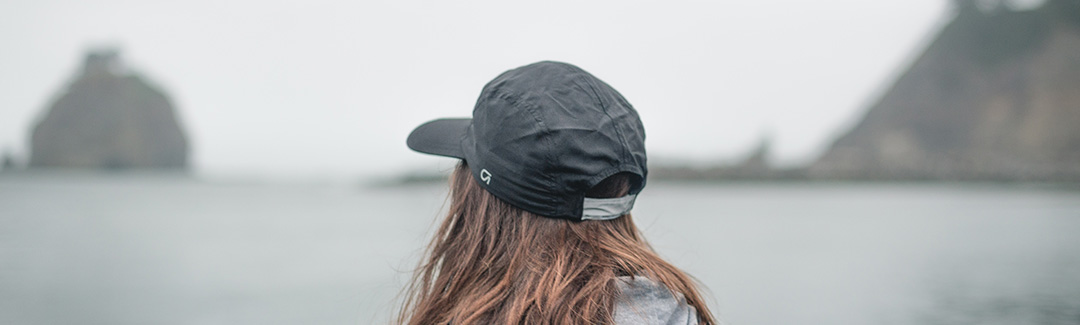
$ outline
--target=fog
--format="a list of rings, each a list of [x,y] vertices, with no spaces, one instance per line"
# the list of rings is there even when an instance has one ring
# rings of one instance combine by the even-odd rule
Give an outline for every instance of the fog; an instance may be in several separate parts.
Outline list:
[[[1080,1],[1006,1],[1002,0],[641,2],[635,1],[552,1],[541,3],[380,1],[103,1],[7,0],[0,9],[0,323],[386,324],[400,305],[396,300],[448,206],[446,174],[457,161],[409,152],[404,141],[414,127],[434,118],[469,116],[482,85],[506,70],[546,59],[576,64],[618,89],[638,110],[647,133],[648,187],[638,193],[633,219],[658,255],[697,278],[716,317],[730,324],[1076,324],[1080,313],[1080,131],[1080,72]]]
[[[704,162],[742,157],[764,136],[773,139],[773,161],[784,166],[812,161],[831,140],[860,118],[869,104],[951,15],[946,0],[901,1],[767,2],[744,1],[647,3],[622,1],[521,3],[473,2],[465,4],[406,1],[365,2],[317,1],[300,3],[253,1],[15,1],[0,3],[0,146],[27,160],[29,130],[79,68],[85,50],[116,46],[129,67],[163,88],[175,104],[192,146],[194,170],[205,174],[335,178],[391,174],[441,164],[442,160],[409,153],[403,139],[413,127],[431,118],[468,115],[482,85],[502,71],[540,60],[560,60],[581,66],[620,90],[640,112],[648,134],[647,145],[653,160]]]

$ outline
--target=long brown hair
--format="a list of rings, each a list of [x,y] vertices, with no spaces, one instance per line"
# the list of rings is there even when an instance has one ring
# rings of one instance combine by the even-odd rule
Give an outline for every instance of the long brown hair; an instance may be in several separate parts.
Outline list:
[[[416,325],[441,324],[612,324],[615,301],[618,291],[615,281],[617,276],[645,276],[663,285],[672,292],[684,295],[688,304],[697,310],[698,320],[703,324],[715,324],[713,317],[690,277],[662,259],[650,248],[628,214],[612,220],[593,220],[580,222],[542,217],[509,205],[480,187],[463,161],[450,176],[450,210],[434,236],[406,291],[397,322]],[[631,175],[618,174],[602,182],[586,194],[591,197],[620,197],[630,189]]]

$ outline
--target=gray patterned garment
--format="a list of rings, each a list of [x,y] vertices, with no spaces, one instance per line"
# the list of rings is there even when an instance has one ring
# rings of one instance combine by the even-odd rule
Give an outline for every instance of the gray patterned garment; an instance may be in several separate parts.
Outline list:
[[[632,278],[626,277],[618,277],[617,286],[621,293],[616,303],[614,314],[615,323],[619,325],[689,325],[698,324],[695,308],[687,304],[682,294],[673,296],[665,286],[645,277],[640,276]]]

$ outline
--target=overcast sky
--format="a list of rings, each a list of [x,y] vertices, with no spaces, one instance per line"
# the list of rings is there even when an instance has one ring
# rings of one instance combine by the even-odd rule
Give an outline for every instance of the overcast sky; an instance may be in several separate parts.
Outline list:
[[[858,118],[950,16],[947,0],[865,1],[547,1],[531,3],[496,1],[451,4],[447,1],[159,1],[125,0],[91,1],[7,0],[0,2],[0,145],[27,159],[29,130],[80,67],[85,49],[115,44],[129,66],[166,90],[175,104],[192,145],[195,170],[209,174],[341,176],[384,175],[419,168],[447,166],[446,160],[412,153],[404,145],[411,128],[435,117],[468,116],[482,86],[504,70],[541,60],[557,60],[577,64],[615,87],[637,108],[646,127],[650,159],[704,162],[737,159],[753,148],[762,136],[772,136],[775,161],[788,165],[808,162]]]

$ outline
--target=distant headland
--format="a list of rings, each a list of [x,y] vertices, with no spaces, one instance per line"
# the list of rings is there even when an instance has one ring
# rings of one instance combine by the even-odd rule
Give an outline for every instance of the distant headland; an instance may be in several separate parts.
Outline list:
[[[1080,20],[1080,0],[1047,0],[1040,8],[1015,12],[1001,2],[987,7],[986,1],[956,1],[956,16],[936,37],[930,45],[878,100],[855,127],[835,141],[819,160],[807,168],[806,175],[813,178],[876,179],[923,179],[1080,181]]]
[[[1019,11],[1010,9],[1005,2],[954,0],[955,17],[937,34],[929,45],[870,108],[853,128],[835,140],[817,160],[808,165],[781,169],[769,166],[765,160],[769,148],[767,139],[743,161],[734,164],[694,167],[674,165],[653,166],[653,176],[662,179],[691,180],[935,180],[1073,182],[1080,181],[1080,14],[1080,0],[1047,0],[1040,8]]]

